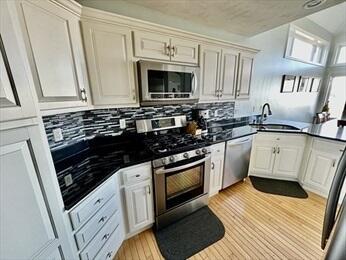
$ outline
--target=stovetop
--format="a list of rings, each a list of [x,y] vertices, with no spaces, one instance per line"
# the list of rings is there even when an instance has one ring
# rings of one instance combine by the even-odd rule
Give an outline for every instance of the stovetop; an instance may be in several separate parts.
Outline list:
[[[188,134],[162,134],[158,135],[147,136],[144,140],[144,145],[155,155],[164,155],[183,152],[186,151],[203,147],[207,146],[208,142],[204,138],[198,137]]]

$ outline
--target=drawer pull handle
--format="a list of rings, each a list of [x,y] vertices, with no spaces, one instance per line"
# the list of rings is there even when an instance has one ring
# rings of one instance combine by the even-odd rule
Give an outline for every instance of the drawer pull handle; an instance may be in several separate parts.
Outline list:
[[[107,218],[107,216],[104,216],[100,218],[99,223],[102,222],[104,222]]]
[[[140,177],[140,174],[136,174],[135,177],[138,177],[136,178]]]
[[[111,235],[108,233],[106,234],[102,237],[102,241],[104,239],[109,239],[107,238]]]
[[[279,155],[280,151],[280,147],[277,148],[277,152]]]
[[[276,151],[276,148],[274,146],[273,148],[273,152],[275,155]]]
[[[95,204],[101,203],[101,202],[103,199],[104,198],[100,198],[96,200],[94,204],[97,205]]]
[[[106,259],[111,257],[112,253],[111,251],[107,253],[106,258]]]

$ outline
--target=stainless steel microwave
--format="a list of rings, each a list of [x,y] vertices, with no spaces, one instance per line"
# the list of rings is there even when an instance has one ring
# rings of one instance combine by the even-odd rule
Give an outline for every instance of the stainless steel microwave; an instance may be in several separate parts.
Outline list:
[[[191,102],[195,102],[198,98],[199,67],[194,66],[176,65],[164,63],[147,61],[138,61],[139,84],[141,91],[141,102],[146,103],[172,103]]]

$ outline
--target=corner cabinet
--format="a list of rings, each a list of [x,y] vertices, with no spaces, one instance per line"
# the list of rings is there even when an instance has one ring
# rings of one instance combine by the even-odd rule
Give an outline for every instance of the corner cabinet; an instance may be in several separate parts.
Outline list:
[[[345,144],[341,143],[323,140],[314,137],[312,144],[312,148],[308,158],[308,162],[304,179],[304,187],[313,191],[327,198],[338,164],[341,157],[342,153],[345,148]]]
[[[254,55],[253,53],[242,52],[236,49],[217,45],[201,45],[201,52],[200,60],[201,68],[201,82],[200,101],[224,101],[238,99],[248,99],[250,96],[250,88],[252,75]]]
[[[301,164],[303,156],[306,140],[306,136],[302,136],[286,134],[258,133],[254,138],[249,169],[249,175],[275,178],[282,179],[298,179]]]
[[[182,39],[177,37],[173,37],[163,34],[155,33],[144,31],[134,31],[134,48],[136,57],[154,59],[162,60],[167,61],[187,63],[196,64],[198,63],[198,54],[199,46],[198,42],[192,40]]]
[[[16,10],[11,10],[17,13],[19,19],[27,53],[39,103],[40,110],[47,110],[63,108],[82,107],[87,106],[87,77],[79,24],[79,15],[73,10],[69,10],[69,7],[60,5],[52,1],[13,1],[16,6]],[[69,5],[74,4],[69,1]]]
[[[93,102],[94,105],[115,105],[134,104],[138,103],[134,78],[135,70],[134,62],[132,60],[132,51],[131,30],[128,28],[110,24],[85,20],[82,20],[82,25],[85,49],[86,53],[89,76]]]

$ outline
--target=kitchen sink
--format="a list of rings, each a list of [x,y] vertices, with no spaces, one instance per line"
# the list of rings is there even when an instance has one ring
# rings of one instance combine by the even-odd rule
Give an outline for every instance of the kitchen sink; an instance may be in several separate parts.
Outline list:
[[[290,131],[295,130],[295,131],[300,130],[299,128],[292,126],[287,125],[273,124],[267,124],[255,125],[255,124],[251,126],[253,127],[262,130],[292,130]]]

